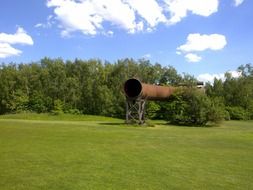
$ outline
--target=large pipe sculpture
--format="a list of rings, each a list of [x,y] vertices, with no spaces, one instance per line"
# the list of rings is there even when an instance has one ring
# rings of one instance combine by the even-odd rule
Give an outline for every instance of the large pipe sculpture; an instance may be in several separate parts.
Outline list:
[[[139,122],[137,123],[141,124],[145,123],[144,112],[145,114],[145,104],[147,100],[160,100],[158,101],[167,100],[177,89],[181,88],[185,88],[184,87],[180,87],[164,86],[153,85],[142,83],[137,79],[133,78],[127,80],[124,84],[124,90],[126,98],[126,123],[135,122]],[[203,82],[197,82],[196,84],[197,88],[203,88]]]
[[[175,92],[176,88],[174,87],[169,87],[153,85],[142,83],[137,79],[132,78],[127,80],[124,84],[124,90],[126,97],[126,123],[134,122],[138,122],[139,124],[143,124],[145,121],[144,115],[145,109],[145,104],[147,100],[166,100]]]
[[[138,80],[133,78],[132,79],[128,79],[124,84],[124,91],[127,98],[127,99],[134,100],[140,99],[149,100],[164,100],[168,99],[170,95],[174,92],[176,88],[167,86],[168,87],[162,86],[153,85],[142,83]]]

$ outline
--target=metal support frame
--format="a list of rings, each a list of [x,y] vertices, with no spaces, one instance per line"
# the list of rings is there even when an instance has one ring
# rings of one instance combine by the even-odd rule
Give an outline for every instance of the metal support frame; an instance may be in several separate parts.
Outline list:
[[[145,122],[145,106],[146,100],[144,99],[136,99],[134,100],[126,99],[126,122],[127,124],[132,123],[144,124]]]

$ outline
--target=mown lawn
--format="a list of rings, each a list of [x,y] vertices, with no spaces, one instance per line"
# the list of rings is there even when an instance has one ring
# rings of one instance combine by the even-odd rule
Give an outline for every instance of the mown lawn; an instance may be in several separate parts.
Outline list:
[[[128,189],[154,189],[158,190],[163,189],[208,189],[212,190],[221,189],[253,189],[253,122],[225,122],[219,127],[208,127],[204,128],[192,127],[179,127],[159,124],[154,127],[133,127],[124,125],[122,120],[92,116],[58,116],[34,115],[20,115],[0,116],[0,189],[12,190],[49,189],[60,190],[71,189],[75,190],[92,189],[113,189],[117,190]]]

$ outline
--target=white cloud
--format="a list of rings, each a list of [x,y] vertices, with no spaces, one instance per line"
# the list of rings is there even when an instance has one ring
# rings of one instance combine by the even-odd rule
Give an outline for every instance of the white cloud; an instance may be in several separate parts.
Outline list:
[[[197,33],[193,34],[189,34],[187,38],[187,42],[185,44],[178,47],[177,50],[184,52],[193,52],[198,51],[213,50],[220,50],[224,48],[227,43],[226,38],[224,35],[217,34],[205,35],[206,34],[202,35]]]
[[[197,55],[192,53],[189,53],[185,55],[186,60],[189,62],[197,62],[201,61],[202,58],[201,57]]]
[[[124,3],[123,4],[121,0],[92,0],[91,2],[95,9],[94,10],[97,15],[103,20],[111,22],[112,24],[120,27],[128,31],[131,31],[136,29],[135,15],[134,10],[129,7],[130,6]]]
[[[213,83],[215,78],[219,80],[220,78],[223,82],[225,79],[225,73],[212,74],[208,73],[203,73],[205,74],[201,74],[196,78],[200,81]],[[235,71],[228,71],[228,73],[230,73],[233,78],[237,78],[241,76],[241,72]]]
[[[230,73],[233,78],[237,78],[241,76],[242,76],[242,72],[238,71],[228,71],[228,73]]]
[[[143,55],[142,58],[146,59],[150,59],[151,58],[151,54],[148,53],[148,54]]]
[[[108,31],[107,34],[111,36],[115,33],[112,31]]]
[[[176,52],[179,56],[181,52],[181,54],[185,54],[185,57],[188,62],[198,62],[202,60],[202,58],[194,53],[192,52],[200,52],[208,50],[219,50],[223,49],[226,45],[227,43],[226,38],[224,35],[218,34],[212,34],[208,35],[204,34],[203,35],[196,33],[192,34],[190,34],[188,35],[186,43],[178,47]]]
[[[50,7],[55,7],[54,12],[56,16],[56,17],[60,22],[62,26],[61,27],[63,28],[62,33],[63,37],[69,35],[67,34],[74,31],[79,30],[85,34],[96,34],[96,29],[95,25],[99,27],[99,25],[101,22],[101,18],[95,17],[91,15],[95,13],[92,6],[89,2],[77,3],[75,1],[67,0],[66,1],[62,0],[50,0],[52,1],[48,1],[47,6]]]
[[[236,6],[236,7],[243,3],[245,1],[243,0],[234,0],[234,6]]]
[[[110,37],[112,37],[114,34],[114,32],[110,30],[111,31],[104,32],[103,35]]]
[[[35,28],[44,27],[44,24],[42,23],[38,23],[34,26]]]
[[[12,47],[10,44],[6,43],[0,43],[0,58],[5,58],[7,57],[20,55],[20,54],[23,52],[19,50]]]
[[[206,73],[202,74],[201,74],[196,78],[200,81],[213,83],[214,79],[214,78],[219,79],[225,80],[224,79],[224,73],[217,74],[213,74]]]
[[[137,0],[124,0],[124,2],[126,2],[143,18],[144,18],[147,23],[152,27],[156,26],[159,22],[166,22],[167,19],[166,18],[162,12],[163,10],[157,2],[156,0],[147,0],[143,1]]]
[[[207,17],[214,13],[218,11],[219,0],[204,0],[206,1],[200,0],[164,0],[167,5],[166,9],[170,14],[171,17],[170,18],[168,22],[170,24],[174,24],[181,21],[183,18],[187,16],[188,12],[190,12],[197,15]]]
[[[161,23],[172,24],[179,22],[190,13],[201,16],[207,17],[218,11],[219,0],[206,0],[204,1],[196,0],[126,0],[47,0],[47,6],[54,9],[54,19],[58,20],[61,28],[63,36],[68,36],[73,32],[79,31],[86,35],[91,35],[104,34],[108,30],[112,30],[112,27],[116,27],[124,30],[130,33],[135,33],[141,31],[149,32],[154,31],[157,25]],[[44,27],[45,25],[41,23],[38,23],[37,27]]]
[[[10,45],[16,44],[27,45],[33,45],[33,40],[26,32],[23,28],[19,27],[16,32],[17,33],[13,34],[0,33],[0,58],[5,58],[7,57],[20,55],[22,52],[22,51],[15,48]]]
[[[53,19],[53,15],[49,15],[47,18],[47,22],[45,23],[38,23],[35,25],[33,26],[36,28],[50,28],[54,23],[55,22],[51,19]]]
[[[132,32],[136,30],[135,15],[134,10],[130,8],[127,4],[121,2],[121,0],[99,0],[81,1],[77,2],[69,0],[52,0],[47,3],[47,7],[54,7],[54,13],[56,14],[56,18],[60,21],[63,29],[62,35],[67,35],[72,32],[76,31],[80,31],[84,34],[92,35],[96,35],[99,31],[103,30],[102,23],[107,21],[111,24],[124,29],[128,31],[128,32]]]
[[[33,41],[31,37],[32,36],[29,36],[23,28],[19,27],[16,32],[17,33],[13,34],[0,33],[0,43],[16,44],[33,45]]]
[[[136,24],[136,31],[142,31],[144,28],[144,24],[141,20],[140,22]]]

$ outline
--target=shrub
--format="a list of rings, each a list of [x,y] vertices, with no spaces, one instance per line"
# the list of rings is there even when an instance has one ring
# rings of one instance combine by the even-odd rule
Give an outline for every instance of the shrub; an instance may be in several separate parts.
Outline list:
[[[158,117],[157,114],[158,116],[158,111],[161,109],[159,104],[156,103],[152,101],[148,102],[147,103],[146,108],[147,106],[146,110],[148,118],[152,119],[156,119]]]
[[[30,98],[29,105],[30,110],[34,111],[35,112],[40,113],[47,112],[47,108],[45,104],[42,96],[34,96]]]
[[[229,114],[225,109],[225,106],[223,102],[223,99],[218,97],[216,97],[211,99],[210,100],[210,106],[208,114],[208,120],[211,122],[218,123],[223,120],[225,119],[228,120],[230,119]]]
[[[234,120],[245,120],[249,119],[249,113],[246,113],[248,112],[241,107],[235,106],[233,107],[226,107],[226,109],[229,113],[231,119]]]
[[[58,99],[54,101],[54,106],[52,112],[52,114],[57,115],[64,113],[63,112],[63,107],[64,105],[62,101]]]
[[[70,109],[66,111],[65,112],[65,113],[77,115],[80,115],[81,114],[80,110],[76,109]]]
[[[222,101],[215,99],[213,100],[206,96],[203,92],[192,89],[187,90],[182,90],[178,92],[172,96],[168,103],[166,112],[167,120],[174,124],[183,125],[187,125],[204,126],[209,122],[213,122],[217,123],[225,118],[225,110]]]

